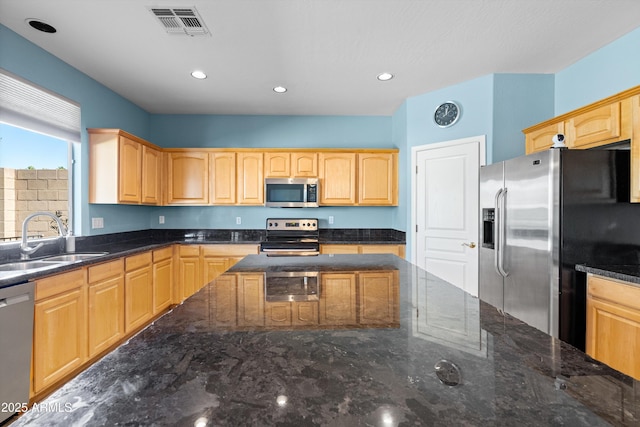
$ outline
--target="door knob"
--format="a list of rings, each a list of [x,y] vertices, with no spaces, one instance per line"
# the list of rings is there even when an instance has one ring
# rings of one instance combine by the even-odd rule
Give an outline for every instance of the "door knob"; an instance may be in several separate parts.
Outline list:
[[[475,242],[468,243],[464,242],[466,243],[462,243],[462,246],[466,246],[472,249],[476,247],[476,246]]]

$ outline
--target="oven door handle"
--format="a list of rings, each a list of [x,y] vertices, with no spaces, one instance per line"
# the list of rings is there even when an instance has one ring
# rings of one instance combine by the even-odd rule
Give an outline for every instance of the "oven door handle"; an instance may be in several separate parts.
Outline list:
[[[275,249],[263,248],[261,251],[267,254],[267,256],[287,256],[291,255],[298,256],[310,256],[319,255],[319,251],[307,249],[284,249],[286,250],[280,249]]]

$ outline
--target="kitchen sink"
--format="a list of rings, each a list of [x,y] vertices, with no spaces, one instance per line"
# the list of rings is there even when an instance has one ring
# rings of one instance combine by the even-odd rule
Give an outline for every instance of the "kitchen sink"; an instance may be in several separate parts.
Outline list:
[[[103,252],[99,253],[73,253],[69,254],[57,255],[49,257],[43,259],[44,262],[50,262],[71,263],[91,259],[98,257],[103,256],[107,254],[107,252]]]
[[[107,254],[107,252],[101,252],[99,253],[75,253],[56,255],[38,259],[18,261],[4,264],[0,264],[0,279],[19,274],[49,269],[82,261],[84,260],[93,259]]]
[[[32,270],[41,269],[51,268],[64,264],[58,261],[40,260],[29,260],[27,261],[14,262],[0,265],[0,271],[28,271]]]

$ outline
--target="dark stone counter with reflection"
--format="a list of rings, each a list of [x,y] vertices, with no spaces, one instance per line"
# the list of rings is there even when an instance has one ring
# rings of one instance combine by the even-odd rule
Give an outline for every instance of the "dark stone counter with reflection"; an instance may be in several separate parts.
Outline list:
[[[26,413],[14,425],[83,425],[278,426],[511,425],[568,425],[573,426],[640,425],[640,395],[638,382],[593,360],[576,349],[500,312],[461,290],[393,255],[344,255],[292,258],[251,255],[43,401],[59,411]]]

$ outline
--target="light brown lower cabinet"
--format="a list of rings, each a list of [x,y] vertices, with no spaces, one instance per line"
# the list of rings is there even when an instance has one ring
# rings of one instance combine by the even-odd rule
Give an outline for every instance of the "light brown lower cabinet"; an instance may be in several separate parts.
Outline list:
[[[626,282],[594,275],[588,275],[587,312],[586,353],[592,357],[640,381],[640,287]]]
[[[399,280],[398,271],[375,271],[373,272],[360,272],[358,275],[358,290],[359,324],[380,325],[399,322]]]
[[[87,358],[87,334],[86,319],[87,315],[86,302],[86,269],[80,269],[37,280],[35,284],[35,307],[34,318],[33,363],[33,392],[37,392],[54,384],[83,365]]]
[[[199,289],[202,284],[200,262],[200,247],[197,245],[180,245],[178,248],[178,276],[175,284],[176,296],[174,299],[176,303],[180,303],[193,294]]]
[[[125,258],[125,332],[130,333],[145,324],[153,316],[152,261],[152,252],[147,252],[141,254],[128,257]]]
[[[90,358],[97,355],[122,339],[125,334],[124,319],[124,263],[122,258],[114,261],[88,267],[88,352]]]
[[[174,287],[175,293],[174,302],[179,303],[198,291],[205,285],[218,277],[248,254],[259,254],[259,246],[254,244],[212,244],[208,245],[178,245],[178,268],[177,279]]]
[[[403,258],[405,255],[405,245],[401,244],[400,245],[390,244],[367,244],[363,245],[341,244],[322,244],[319,251],[323,254],[393,254]]]
[[[285,327],[290,326],[311,326],[318,325],[319,321],[319,301],[294,301],[292,302],[269,302],[265,303],[265,326],[281,326]]]
[[[323,325],[351,325],[356,324],[356,292],[357,286],[355,273],[329,273],[321,275],[320,299],[319,304],[319,323]]]
[[[242,274],[238,276],[237,291],[237,326],[264,326],[265,322],[265,311],[264,274]]]
[[[153,315],[157,314],[168,308],[173,302],[173,279],[174,275],[173,260],[173,246],[170,247],[154,250],[152,254],[153,258],[153,272],[152,276],[153,286]]]
[[[237,323],[237,279],[236,275],[231,274],[221,276],[217,279],[216,284],[211,289],[211,318],[215,326],[234,327]]]
[[[101,354],[124,340],[127,336],[146,324],[155,313],[159,313],[172,302],[170,295],[173,277],[172,266],[172,247],[157,250],[158,263],[154,263],[155,281],[152,272],[152,252],[106,262],[35,280],[34,334],[32,352],[31,392],[32,397],[57,385],[69,375],[76,373]],[[158,301],[153,312],[152,300]]]

